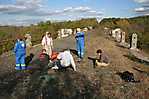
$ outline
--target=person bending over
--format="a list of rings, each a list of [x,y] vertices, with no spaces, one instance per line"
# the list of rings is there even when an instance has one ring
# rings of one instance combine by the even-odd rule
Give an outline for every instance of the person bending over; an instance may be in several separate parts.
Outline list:
[[[64,49],[63,51],[59,53],[57,57],[57,61],[54,63],[56,63],[54,67],[51,68],[53,69],[58,69],[65,68],[71,66],[72,66],[73,70],[76,71],[76,67],[73,57],[68,49]]]
[[[39,56],[40,67],[43,68],[45,67],[43,66],[47,66],[49,64],[49,60],[50,60],[49,56],[46,51],[46,49],[42,49],[42,50]]]

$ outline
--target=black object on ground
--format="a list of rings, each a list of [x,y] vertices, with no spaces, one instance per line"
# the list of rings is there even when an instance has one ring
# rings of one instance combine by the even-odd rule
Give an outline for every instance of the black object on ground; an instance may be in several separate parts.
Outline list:
[[[135,80],[133,73],[129,72],[130,71],[127,71],[123,72],[122,73],[120,72],[115,73],[120,76],[122,80],[124,80],[126,82],[132,82],[137,83],[141,81],[139,80]]]

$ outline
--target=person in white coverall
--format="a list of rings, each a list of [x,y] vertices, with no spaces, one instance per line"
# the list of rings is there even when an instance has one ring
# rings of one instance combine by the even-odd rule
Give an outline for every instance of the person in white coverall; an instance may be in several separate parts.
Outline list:
[[[73,57],[70,52],[70,50],[66,49],[64,50],[58,54],[57,59],[58,60],[55,65],[55,66],[51,68],[53,69],[59,69],[67,67],[72,66],[73,70],[76,71],[76,67]]]
[[[46,49],[46,51],[49,56],[50,58],[52,54],[53,44],[53,40],[51,36],[51,33],[47,32],[46,31],[46,35],[43,37],[42,42],[43,49]]]

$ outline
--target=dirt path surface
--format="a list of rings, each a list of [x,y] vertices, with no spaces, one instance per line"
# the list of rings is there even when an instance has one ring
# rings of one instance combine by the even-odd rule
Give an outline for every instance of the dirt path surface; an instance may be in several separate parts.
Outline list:
[[[148,65],[142,64],[138,62],[131,60],[126,56],[129,55],[129,49],[126,49],[116,46],[116,42],[112,40],[107,38],[103,35],[98,32],[93,30],[86,34],[85,39],[86,39],[85,46],[85,57],[81,63],[77,62],[77,56],[73,53],[77,67],[77,72],[72,71],[71,69],[59,71],[54,71],[45,67],[47,66],[39,66],[38,56],[41,49],[40,45],[34,47],[31,52],[34,54],[34,58],[32,60],[29,65],[35,67],[36,69],[32,71],[28,71],[16,72],[14,69],[14,65],[15,61],[14,54],[8,57],[4,55],[0,57],[0,99],[148,99],[149,95],[149,72],[143,72],[133,68],[138,67],[144,67],[146,71],[148,71],[149,69]],[[106,67],[98,67],[94,68],[92,60],[89,60],[88,57],[94,57],[97,49],[102,48],[106,54],[110,57],[110,65]],[[75,38],[72,36],[67,38],[55,40],[54,43],[55,50],[59,51],[64,48],[69,48],[75,51]],[[115,74],[118,72],[122,72],[124,71],[128,71],[133,73],[136,80],[140,80],[140,82],[138,83],[126,82],[121,79],[119,75]]]

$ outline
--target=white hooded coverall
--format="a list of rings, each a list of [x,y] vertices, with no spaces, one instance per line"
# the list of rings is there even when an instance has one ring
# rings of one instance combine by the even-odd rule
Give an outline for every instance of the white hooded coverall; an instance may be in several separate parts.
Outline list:
[[[71,51],[67,50],[63,52],[60,52],[57,57],[57,59],[61,60],[60,61],[60,65],[63,67],[64,67],[73,66],[71,67],[75,70],[73,71],[76,71],[76,67],[73,57],[70,52]],[[58,67],[56,66],[51,69],[58,69]]]
[[[47,35],[43,37],[42,42],[43,49],[46,49],[47,54],[51,57],[52,53],[53,43],[52,37],[48,37]]]

